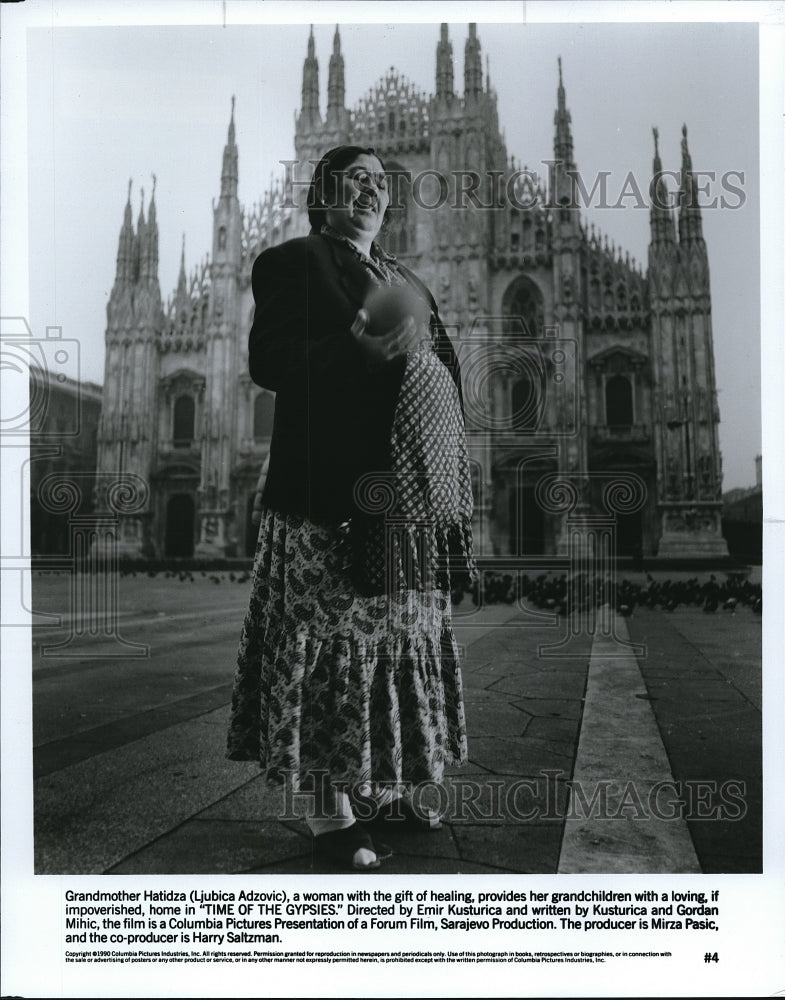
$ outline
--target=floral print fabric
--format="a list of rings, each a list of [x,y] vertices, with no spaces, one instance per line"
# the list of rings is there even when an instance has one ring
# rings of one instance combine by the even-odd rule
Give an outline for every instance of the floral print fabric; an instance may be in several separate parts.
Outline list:
[[[439,590],[406,590],[389,595],[362,597],[350,581],[350,547],[344,526],[317,525],[303,518],[267,510],[263,512],[255,559],[250,602],[241,635],[231,708],[227,757],[238,760],[259,760],[269,779],[282,780],[287,772],[297,789],[311,772],[327,771],[333,783],[441,781],[445,766],[465,762],[467,754],[462,685],[456,641],[451,627],[449,595]]]

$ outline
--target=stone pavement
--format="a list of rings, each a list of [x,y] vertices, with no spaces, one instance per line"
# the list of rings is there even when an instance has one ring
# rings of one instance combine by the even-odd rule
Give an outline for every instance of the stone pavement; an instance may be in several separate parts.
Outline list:
[[[456,610],[457,636],[462,645],[470,759],[465,767],[452,770],[443,788],[417,790],[446,813],[442,830],[426,834],[384,833],[394,852],[380,873],[753,872],[761,870],[761,750],[760,618],[746,608],[710,616],[687,606],[670,613],[640,608],[627,620],[611,613],[584,621],[559,619],[527,605],[493,605],[477,610],[467,597]],[[307,827],[292,815],[283,819],[283,790],[266,786],[255,764],[225,761],[224,743],[235,651],[249,586],[220,574],[184,583],[175,579],[121,580],[122,640],[149,645],[149,656],[118,656],[118,643],[84,635],[69,648],[72,659],[40,654],[69,632],[67,614],[60,628],[35,628],[34,671],[35,863],[37,873],[197,874],[332,872],[330,865],[313,865]],[[36,611],[63,614],[63,581],[41,578],[33,589]]]

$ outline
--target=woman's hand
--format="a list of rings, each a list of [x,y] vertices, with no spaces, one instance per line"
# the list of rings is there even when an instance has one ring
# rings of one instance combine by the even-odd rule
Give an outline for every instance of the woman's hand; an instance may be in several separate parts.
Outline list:
[[[251,521],[253,525],[260,525],[262,516],[263,504],[262,496],[267,475],[267,463],[265,462],[260,473],[257,483],[252,506]]]
[[[355,318],[350,331],[363,352],[370,368],[378,367],[404,354],[417,351],[428,334],[421,329],[413,316],[409,316],[384,334],[377,336],[370,336],[366,333],[369,321],[368,310],[360,309]]]

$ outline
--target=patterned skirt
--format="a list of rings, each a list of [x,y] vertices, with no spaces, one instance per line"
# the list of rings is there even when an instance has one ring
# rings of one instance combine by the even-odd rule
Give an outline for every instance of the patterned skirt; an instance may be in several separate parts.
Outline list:
[[[467,758],[466,732],[458,651],[452,628],[449,593],[410,590],[391,595],[361,596],[350,582],[347,536],[340,527],[317,525],[303,518],[265,510],[260,527],[249,608],[241,634],[229,726],[227,756],[235,760],[258,760],[271,781],[291,780],[296,790],[314,772],[326,772],[335,783],[442,781],[445,766],[464,763]]]

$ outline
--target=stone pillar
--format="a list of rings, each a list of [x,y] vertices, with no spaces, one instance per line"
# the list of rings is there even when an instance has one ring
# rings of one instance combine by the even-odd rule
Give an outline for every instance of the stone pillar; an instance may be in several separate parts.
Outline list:
[[[142,478],[129,473],[113,478],[98,475],[95,489],[100,500],[99,510],[94,513],[79,513],[84,498],[80,483],[93,480],[89,473],[55,473],[46,478],[39,489],[39,499],[45,510],[69,515],[70,533],[69,567],[70,571],[70,608],[66,618],[70,633],[62,643],[42,645],[42,656],[52,658],[110,658],[148,657],[149,646],[123,639],[119,633],[119,543],[120,527],[125,517],[137,521],[137,511],[147,503],[148,491]]]
[[[540,646],[538,652],[541,657],[586,657],[586,636],[593,640],[599,635],[609,644],[603,656],[643,655],[644,648],[616,635],[614,610],[617,579],[616,548],[616,515],[640,510],[645,505],[646,487],[642,479],[634,473],[588,472],[570,476],[558,473],[542,476],[537,486],[537,498],[543,509],[564,516],[563,538],[570,558],[567,633],[559,642]],[[596,481],[602,484],[601,500],[603,511],[592,511],[589,502],[589,488]]]

